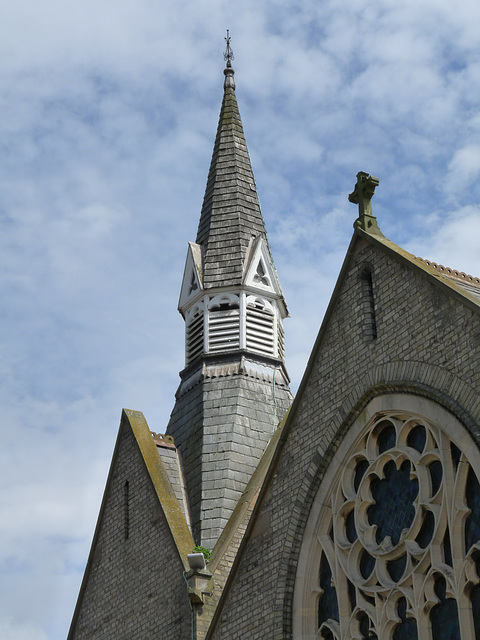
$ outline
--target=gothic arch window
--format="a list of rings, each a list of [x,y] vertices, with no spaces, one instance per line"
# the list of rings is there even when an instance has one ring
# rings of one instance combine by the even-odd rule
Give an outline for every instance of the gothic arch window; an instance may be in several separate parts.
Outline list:
[[[480,484],[480,452],[467,431],[450,413],[429,400],[406,394],[394,394],[374,399],[349,431],[330,463],[312,507],[300,552],[294,596],[294,640],[356,640],[377,638],[383,640],[473,640],[480,637]]]
[[[369,265],[365,265],[360,273],[360,288],[361,304],[363,327],[363,333],[365,340],[374,340],[377,336],[377,328],[374,293],[373,282],[373,268]]]

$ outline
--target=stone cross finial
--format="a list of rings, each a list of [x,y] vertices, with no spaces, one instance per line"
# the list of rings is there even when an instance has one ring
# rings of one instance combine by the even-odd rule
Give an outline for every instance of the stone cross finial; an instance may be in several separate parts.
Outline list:
[[[357,182],[353,191],[349,196],[349,201],[359,205],[359,218],[354,222],[354,227],[362,229],[366,231],[376,232],[380,231],[375,217],[372,213],[371,199],[375,190],[379,183],[379,179],[365,172],[361,171],[357,174]]]

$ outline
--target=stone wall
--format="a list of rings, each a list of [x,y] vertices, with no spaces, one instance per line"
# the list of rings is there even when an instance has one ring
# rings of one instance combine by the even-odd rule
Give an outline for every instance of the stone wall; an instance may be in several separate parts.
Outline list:
[[[239,372],[234,375],[204,378],[177,400],[167,432],[173,436],[183,462],[190,505],[194,537],[197,543],[212,549],[219,537],[244,489],[257,466],[274,429],[275,422],[279,422],[290,405],[292,398],[289,389],[279,385],[275,389],[277,406],[275,410],[273,381],[260,379]]]

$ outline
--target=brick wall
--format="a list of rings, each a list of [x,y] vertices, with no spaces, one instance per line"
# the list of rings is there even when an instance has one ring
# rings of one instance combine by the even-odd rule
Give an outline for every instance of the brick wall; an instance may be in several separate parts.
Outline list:
[[[95,547],[79,600],[81,607],[72,624],[69,640],[147,640],[191,638],[191,614],[185,583],[182,576],[184,569],[131,430],[126,420],[121,430],[101,513],[101,526],[96,536]],[[124,488],[128,481],[128,495]]]
[[[303,385],[291,413],[287,439],[257,515],[271,524],[247,541],[236,569],[236,575],[217,626],[208,637],[217,640],[229,638],[284,640],[291,638],[292,600],[298,554],[309,509],[329,460],[345,432],[372,396],[401,391],[426,396],[439,403],[457,416],[479,443],[480,403],[478,392],[480,378],[480,315],[450,294],[447,287],[436,284],[421,270],[373,243],[361,240],[352,255],[327,325],[321,330],[319,348],[310,370],[308,384]],[[372,337],[371,307],[362,277],[366,269],[370,272],[375,314],[376,339]]]

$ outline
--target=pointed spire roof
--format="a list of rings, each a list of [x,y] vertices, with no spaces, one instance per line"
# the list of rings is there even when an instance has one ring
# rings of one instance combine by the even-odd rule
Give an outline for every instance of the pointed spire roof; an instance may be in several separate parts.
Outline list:
[[[235,94],[234,72],[230,61],[231,55],[226,54],[227,64],[225,71],[224,94],[216,137],[196,240],[203,248],[203,284],[205,288],[223,285],[236,285],[241,283],[247,249],[252,238],[261,236],[267,241],[266,232],[258,198],[255,182]]]

